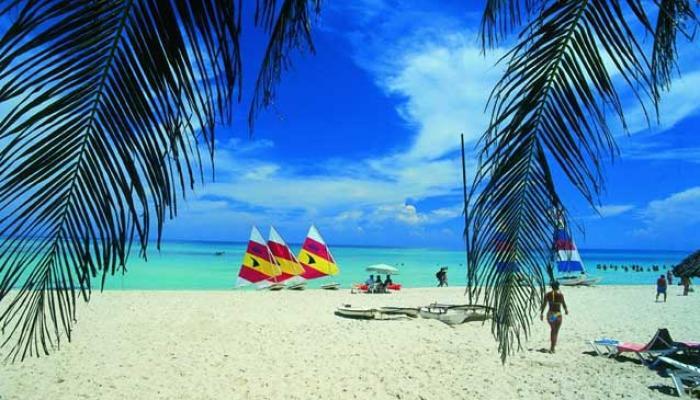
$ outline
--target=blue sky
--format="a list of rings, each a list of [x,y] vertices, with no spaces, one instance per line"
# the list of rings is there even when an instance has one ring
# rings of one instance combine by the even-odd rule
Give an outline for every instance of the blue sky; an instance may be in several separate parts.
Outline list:
[[[244,32],[245,80],[244,101],[237,109],[233,125],[219,128],[216,150],[216,180],[197,187],[179,210],[179,216],[166,224],[165,239],[246,241],[252,223],[264,228],[273,223],[289,242],[301,242],[310,223],[317,224],[330,243],[346,244],[458,248],[462,247],[461,184],[459,133],[464,132],[470,150],[486,126],[485,104],[489,92],[503,70],[495,61],[508,49],[500,47],[482,55],[478,39],[481,2],[405,2],[382,0],[360,0],[351,2],[328,2],[313,29],[317,55],[295,55],[293,68],[284,75],[275,105],[260,115],[252,139],[246,127],[247,107],[265,38],[249,28]],[[700,136],[696,134],[700,120],[700,50],[687,43],[680,44],[682,74],[662,101],[661,123],[648,128],[640,110],[628,93],[625,98],[631,135],[619,130],[620,157],[606,166],[607,186],[598,214],[566,185],[561,190],[577,225],[582,228],[576,238],[582,248],[683,249],[700,248]]]

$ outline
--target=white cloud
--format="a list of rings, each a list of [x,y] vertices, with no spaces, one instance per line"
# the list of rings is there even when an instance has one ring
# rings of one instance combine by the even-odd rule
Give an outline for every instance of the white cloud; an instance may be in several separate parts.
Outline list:
[[[488,118],[484,111],[489,93],[502,71],[503,66],[493,67],[504,50],[494,50],[484,57],[476,35],[437,15],[427,18],[410,18],[390,7],[389,13],[383,0],[362,0],[360,23],[370,27],[380,19],[381,29],[372,29],[372,44],[362,40],[350,40],[355,47],[357,64],[372,74],[377,85],[389,96],[398,99],[397,111],[415,131],[408,147],[369,159],[351,160],[325,160],[314,176],[290,166],[259,156],[274,143],[266,141],[247,142],[237,138],[217,147],[217,182],[198,189],[196,202],[209,198],[224,199],[231,213],[234,206],[258,209],[283,221],[289,220],[284,216],[295,215],[299,219],[331,222],[336,229],[377,229],[379,223],[400,225],[417,231],[423,226],[442,223],[460,217],[462,205],[455,206],[418,209],[415,204],[427,199],[461,197],[461,168],[459,155],[455,151],[460,147],[459,134],[463,132],[467,143],[473,143],[486,128]],[[474,171],[475,159],[469,159],[469,171]],[[221,207],[222,203],[216,202],[212,206]],[[343,168],[332,168],[336,163]],[[203,202],[193,207],[206,206]]]
[[[669,91],[662,94],[659,112],[660,117],[657,125],[654,115],[654,110],[648,110],[652,124],[651,131],[656,132],[661,132],[671,128],[684,119],[690,116],[700,114],[700,74],[700,70],[690,72],[686,72],[680,77],[674,80]],[[633,133],[645,131],[649,129],[649,124],[643,110],[636,102],[632,107],[625,112],[627,122],[629,131]]]
[[[414,49],[407,50],[396,62],[394,72],[380,75],[379,82],[390,94],[402,96],[405,100],[398,110],[405,119],[415,124],[419,130],[411,148],[406,155],[412,159],[433,159],[459,148],[459,134],[464,133],[466,142],[472,142],[478,139],[487,126],[489,117],[485,109],[489,94],[503,71],[503,66],[494,66],[499,57],[503,54],[503,50],[492,50],[485,57],[477,43],[475,34],[452,33],[435,42],[425,43]]]
[[[606,218],[615,216],[623,214],[633,209],[636,206],[629,204],[624,204],[622,205],[606,205],[597,207],[598,215],[602,218]]]
[[[676,236],[683,236],[682,231],[687,228],[692,227],[696,227],[700,222],[700,186],[696,186],[671,195],[663,199],[651,201],[639,214],[646,227],[637,231],[638,234],[657,236],[673,231]]]

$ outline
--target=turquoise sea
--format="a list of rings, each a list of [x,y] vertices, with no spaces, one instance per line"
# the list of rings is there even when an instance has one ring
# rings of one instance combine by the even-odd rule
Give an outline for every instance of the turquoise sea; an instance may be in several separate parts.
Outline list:
[[[148,253],[148,262],[133,255],[128,262],[128,271],[125,275],[119,274],[107,278],[106,290],[224,290],[233,288],[246,245],[242,243],[204,242],[163,242],[159,252],[152,246]],[[465,251],[412,248],[396,248],[331,246],[331,250],[340,268],[340,274],[334,277],[309,282],[309,287],[315,287],[330,281],[338,282],[344,287],[350,287],[352,283],[365,281],[366,277],[365,266],[380,263],[390,264],[399,267],[400,274],[392,278],[407,287],[428,287],[436,284],[435,273],[439,266],[447,266],[450,286],[465,286]],[[646,272],[647,268],[657,264],[664,273],[664,265],[671,267],[686,256],[688,252],[678,251],[603,250],[591,250],[581,249],[580,252],[589,274],[603,277],[602,284],[627,285],[654,284],[660,272]],[[638,265],[644,266],[644,272],[604,271],[596,269],[597,264]],[[300,245],[290,245],[294,251],[298,252]],[[222,255],[215,254],[223,251]]]

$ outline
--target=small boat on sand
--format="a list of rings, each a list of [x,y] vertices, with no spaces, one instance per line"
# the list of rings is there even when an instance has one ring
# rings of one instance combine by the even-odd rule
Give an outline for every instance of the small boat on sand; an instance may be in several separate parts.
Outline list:
[[[359,308],[346,304],[336,309],[335,314],[344,318],[359,319],[388,320],[405,318],[408,316],[403,312],[398,312],[395,310],[390,310],[371,308]]]
[[[463,304],[454,304],[434,303],[422,308],[421,306],[419,314],[422,318],[431,319],[436,319],[451,325],[455,325],[467,322],[478,321],[484,321],[491,318],[491,309],[485,305]]]
[[[390,313],[404,315],[413,318],[417,318],[419,315],[419,308],[405,307],[380,307],[380,311],[387,313]]]

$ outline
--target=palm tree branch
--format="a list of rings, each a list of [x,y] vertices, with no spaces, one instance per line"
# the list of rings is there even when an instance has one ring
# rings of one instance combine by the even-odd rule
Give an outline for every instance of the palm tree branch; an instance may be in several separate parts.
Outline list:
[[[0,39],[0,102],[10,104],[10,110],[0,120],[0,138],[6,146],[0,152],[0,205],[6,212],[0,227],[0,268],[0,303],[4,304],[0,318],[6,337],[3,344],[14,343],[7,356],[14,360],[46,353],[65,336],[70,340],[77,296],[89,299],[92,279],[102,273],[101,287],[105,286],[106,276],[125,266],[132,240],[138,239],[144,258],[153,225],[159,244],[164,220],[177,214],[177,197],[194,184],[193,164],[201,165],[199,143],[207,143],[211,157],[215,117],[226,113],[240,78],[239,26],[234,3],[222,0],[196,2],[124,1],[115,0],[106,2],[18,1],[2,3],[2,10],[18,7],[18,15]]]

